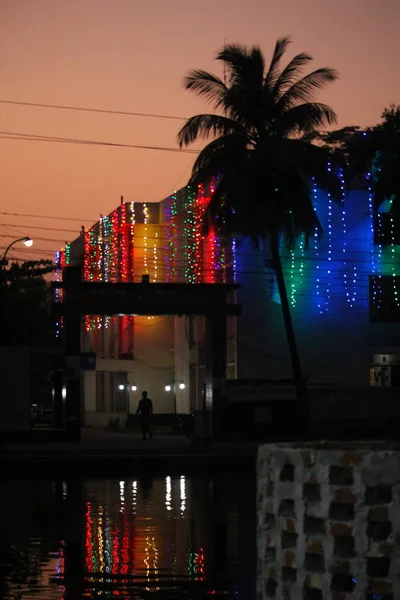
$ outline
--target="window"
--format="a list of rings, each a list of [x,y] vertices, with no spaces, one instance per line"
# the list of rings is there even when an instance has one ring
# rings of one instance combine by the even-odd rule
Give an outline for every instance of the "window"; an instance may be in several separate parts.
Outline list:
[[[400,322],[400,276],[385,275],[379,276],[375,275],[369,277],[369,307],[370,321],[375,322],[380,322],[395,323]]]

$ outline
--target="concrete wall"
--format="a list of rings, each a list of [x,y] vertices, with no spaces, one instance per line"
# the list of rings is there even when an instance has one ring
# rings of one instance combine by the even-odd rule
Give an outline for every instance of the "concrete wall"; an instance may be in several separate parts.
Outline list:
[[[300,447],[265,445],[259,449],[257,469],[257,599],[298,600],[309,598],[320,600],[354,600],[383,597],[388,600],[400,598],[398,536],[400,529],[400,450],[389,450],[386,443],[376,443],[376,448],[371,443],[368,449],[354,444],[350,446]]]
[[[390,272],[389,258],[374,245],[369,193],[353,192],[346,197],[343,206],[336,205],[322,193],[315,192],[315,204],[324,232],[322,239],[311,238],[308,252],[300,239],[293,253],[282,248],[282,262],[303,371],[311,383],[342,383],[352,385],[369,385],[369,355],[377,353],[400,354],[400,324],[369,323],[369,275]],[[248,241],[237,244],[237,280],[242,287],[238,294],[243,313],[238,320],[238,378],[288,377],[292,375],[278,291],[269,259],[269,248],[254,251]],[[397,249],[391,259],[399,263]]]

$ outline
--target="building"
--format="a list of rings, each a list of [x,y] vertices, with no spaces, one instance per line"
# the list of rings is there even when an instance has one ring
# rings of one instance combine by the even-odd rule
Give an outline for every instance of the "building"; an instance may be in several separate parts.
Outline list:
[[[173,413],[184,414],[203,407],[203,397],[205,330],[204,318],[180,316],[131,316],[86,317],[82,337],[82,348],[88,352],[97,352],[96,372],[85,372],[84,377],[85,421],[86,425],[103,425],[118,416],[124,419],[127,413],[135,412],[142,390],[146,389],[153,400],[156,413],[167,414]],[[193,195],[187,187],[159,203],[121,203],[111,214],[100,219],[57,255],[58,275],[65,265],[81,265],[85,281],[141,282],[143,277],[148,277],[150,282],[225,283],[234,281],[234,252],[223,247],[213,231],[203,236],[201,215],[211,192],[203,188]],[[235,341],[235,317],[228,317],[228,377],[236,378]]]
[[[282,258],[302,365],[310,384],[400,385],[400,280],[398,276],[400,235],[397,231],[390,203],[375,210],[367,178],[362,188],[345,194],[345,182],[342,178],[343,200],[339,203],[313,185],[314,205],[324,231],[322,239],[316,232],[307,249],[302,238],[291,252],[282,247]],[[291,378],[291,369],[278,292],[267,248],[255,251],[247,240],[236,240],[227,247],[222,244],[215,230],[203,235],[202,214],[213,188],[201,187],[197,190],[186,187],[159,203],[122,203],[110,215],[103,217],[56,256],[59,268],[67,264],[82,264],[85,281],[141,281],[144,275],[152,282],[240,283],[237,301],[243,306],[240,318],[230,317],[228,327],[228,379]],[[204,324],[201,318],[136,316],[86,317],[83,346],[86,351],[95,351],[98,357],[96,373],[86,372],[84,381],[86,424],[106,424],[110,418],[136,410],[139,392],[146,388],[160,413],[187,413],[202,407],[204,352]]]

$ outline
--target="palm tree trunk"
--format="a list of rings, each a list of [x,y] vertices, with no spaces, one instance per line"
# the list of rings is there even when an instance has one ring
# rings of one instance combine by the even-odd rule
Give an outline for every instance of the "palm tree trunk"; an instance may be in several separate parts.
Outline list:
[[[277,236],[271,236],[270,241],[270,245],[272,261],[276,276],[280,298],[286,334],[290,357],[292,365],[293,375],[298,390],[303,390],[304,386],[304,379],[296,342],[292,319],[283,272],[281,259],[279,249],[279,242]]]

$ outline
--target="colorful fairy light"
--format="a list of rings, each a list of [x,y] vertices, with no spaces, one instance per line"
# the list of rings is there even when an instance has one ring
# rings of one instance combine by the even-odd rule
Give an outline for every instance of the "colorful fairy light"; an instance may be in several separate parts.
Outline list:
[[[237,283],[237,266],[236,247],[236,238],[233,238],[232,241],[232,254],[233,274],[233,282],[236,283]]]
[[[295,252],[293,248],[290,251],[290,300],[292,307],[294,307],[296,302],[295,297],[295,285],[294,281],[295,267]]]
[[[107,216],[103,218],[103,261],[104,281],[109,281],[110,259],[110,255],[111,237],[112,233],[111,228],[110,218]]]
[[[347,232],[346,221],[345,198],[345,184],[343,172],[343,168],[340,168],[339,172],[341,195],[341,201],[342,205],[341,216],[342,233],[343,239],[342,243],[343,263],[343,281],[345,297],[349,305],[352,306],[352,303],[348,289],[347,270],[347,257],[346,253],[347,249]]]
[[[375,226],[374,222],[375,218],[375,213],[373,203],[373,195],[371,183],[371,179],[372,177],[371,172],[368,172],[366,176],[366,180],[368,183],[368,202],[369,208],[370,224],[371,248],[370,252],[371,262],[372,282],[373,290],[373,297],[375,297],[377,292],[376,287],[376,276],[375,253],[374,243],[375,239]]]
[[[186,187],[183,205],[183,247],[184,255],[183,274],[184,280],[188,283],[196,283],[196,268],[195,270],[196,259],[196,196],[191,186]]]
[[[390,213],[390,220],[391,242],[391,264],[392,278],[393,292],[394,300],[398,308],[400,305],[400,299],[398,294],[397,285],[397,278],[396,265],[397,261],[395,245],[395,226],[394,219]]]
[[[110,257],[110,267],[109,271],[110,275],[110,281],[114,283],[118,281],[119,265],[120,254],[119,233],[119,221],[118,208],[110,214],[111,232]]]
[[[204,211],[205,207],[204,202],[204,186],[200,184],[198,187],[195,210],[195,283],[202,283],[204,275],[203,271],[204,259],[203,255],[204,251],[203,219]]]
[[[144,255],[143,259],[144,263],[144,268],[145,274],[148,274],[148,264],[147,260],[148,244],[147,228],[148,220],[148,209],[147,204],[144,203],[143,206],[144,227],[144,236],[143,240],[144,246]]]
[[[175,258],[174,254],[175,250],[175,240],[174,236],[176,229],[176,192],[173,193],[164,203],[163,207],[164,211],[163,219],[164,223],[165,253],[165,278],[166,282],[171,282],[174,278],[174,274]]]
[[[65,266],[70,265],[71,259],[71,245],[67,243],[65,247]]]
[[[130,225],[127,221],[127,207],[126,203],[123,203],[120,208],[121,220],[120,228],[121,236],[121,281],[124,283],[128,282],[129,278],[129,237]]]
[[[99,233],[97,239],[97,245],[98,251],[97,250],[96,272],[96,281],[103,281],[103,268],[104,264],[103,247],[103,218],[101,215],[98,225],[99,229]]]
[[[320,267],[318,263],[319,255],[319,238],[320,234],[317,225],[314,230],[314,253],[316,264],[316,288],[317,304],[320,314],[322,314],[322,309],[320,291],[320,276],[319,271]],[[316,180],[312,176],[312,186],[313,204],[314,210],[318,215],[318,200]]]
[[[154,281],[157,281],[158,277],[158,237],[159,235],[157,231],[155,234],[155,241],[153,247],[153,270],[154,268],[153,275]]]
[[[329,309],[330,302],[331,296],[331,272],[332,250],[332,198],[330,192],[328,192],[328,229],[327,233],[328,241],[328,258],[327,256],[328,264],[328,268],[327,272],[328,276],[327,281],[325,311],[326,313]],[[332,171],[330,162],[327,168],[328,172]]]
[[[377,277],[378,281],[377,282],[377,288],[374,292],[374,296],[373,301],[375,305],[379,308],[381,304],[382,296],[382,290],[381,283],[382,277],[381,273],[382,265],[382,239],[383,235],[382,226],[382,217],[381,213],[377,213],[379,243],[378,244],[378,254],[379,274]]]
[[[130,232],[131,254],[131,275],[130,279],[133,283],[135,275],[135,268],[134,270],[135,262],[135,206],[134,202],[131,202],[130,209]]]

